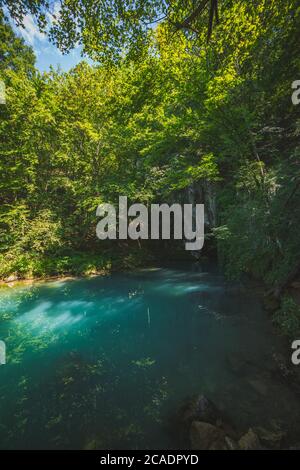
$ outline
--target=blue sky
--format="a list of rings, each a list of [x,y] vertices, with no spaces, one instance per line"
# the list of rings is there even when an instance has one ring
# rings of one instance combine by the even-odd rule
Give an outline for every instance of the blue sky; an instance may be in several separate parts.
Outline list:
[[[36,55],[36,66],[41,71],[48,71],[51,65],[56,68],[60,66],[62,70],[67,71],[83,59],[91,63],[88,59],[81,56],[81,47],[77,47],[68,54],[64,55],[52,44],[49,41],[46,35],[41,33],[38,28],[31,15],[27,15],[24,19],[24,28],[17,27],[12,23],[13,28],[16,33],[24,39],[25,43],[32,47]]]

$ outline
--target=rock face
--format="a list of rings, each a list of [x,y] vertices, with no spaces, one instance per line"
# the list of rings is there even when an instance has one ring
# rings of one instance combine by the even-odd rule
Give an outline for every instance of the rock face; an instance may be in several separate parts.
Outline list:
[[[196,204],[204,204],[204,215],[205,233],[209,232],[212,228],[216,227],[217,222],[216,199],[216,189],[215,184],[209,181],[200,181],[192,183],[186,188],[181,192],[181,203],[188,203],[193,205],[193,219],[195,219],[195,210]],[[194,258],[198,259],[200,258],[201,250],[197,250],[189,252]]]
[[[205,225],[210,229],[216,226],[216,218],[217,220],[216,212],[216,189],[214,184],[208,181],[200,182],[194,182],[186,189],[187,195],[186,197],[189,203],[193,205],[203,203],[205,207]]]
[[[228,448],[226,444],[225,437],[225,433],[219,428],[209,423],[204,422],[194,421],[191,426],[190,434],[191,446],[193,450],[225,450]]]
[[[239,441],[239,445],[240,449],[245,450],[256,450],[261,448],[259,440],[257,436],[254,431],[250,428],[246,434],[241,437]]]

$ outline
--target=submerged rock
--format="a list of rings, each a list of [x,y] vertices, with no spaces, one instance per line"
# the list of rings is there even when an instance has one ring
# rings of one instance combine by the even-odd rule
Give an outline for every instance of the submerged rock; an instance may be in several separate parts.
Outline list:
[[[228,450],[239,450],[239,446],[237,442],[229,437],[230,436],[225,436],[225,442]]]
[[[295,445],[289,447],[289,450],[300,450],[300,443],[298,443],[294,444]]]
[[[240,449],[245,450],[254,450],[261,449],[261,447],[259,439],[255,432],[250,428],[246,434],[241,437],[239,441],[239,445]]]
[[[261,443],[268,448],[275,449],[280,449],[284,439],[286,435],[286,433],[278,426],[273,425],[272,429],[267,429],[263,427],[258,427],[254,428],[254,430],[257,436],[258,436]]]
[[[235,431],[229,421],[210,399],[204,395],[200,394],[193,397],[182,406],[177,413],[173,422],[171,431],[180,441],[179,446],[191,445],[193,449],[211,448],[216,445],[217,448],[228,449],[238,448],[236,441],[237,436]],[[200,425],[194,423],[202,423]]]
[[[226,435],[225,431],[221,428],[217,426],[213,425],[209,423],[197,421],[193,421],[191,425],[190,432],[190,436],[191,448],[194,450],[235,450],[239,448],[237,442],[233,439]]]
[[[88,441],[84,447],[84,450],[98,450],[99,448],[98,444],[97,439],[92,439]]]
[[[191,446],[193,450],[226,450],[227,448],[225,437],[225,433],[219,428],[209,423],[204,422],[194,421],[191,426],[190,434]]]
[[[201,394],[194,397],[183,406],[180,411],[180,419],[184,425],[190,425],[194,421],[203,421],[212,424],[216,424],[217,420],[221,418],[221,414],[217,407],[208,398]]]
[[[220,418],[220,412],[214,404],[208,398],[201,394],[192,397],[185,402],[170,419],[169,428],[170,433],[177,441],[177,445],[181,447],[190,446],[190,433],[191,425],[194,421],[199,422],[206,422],[215,425]]]

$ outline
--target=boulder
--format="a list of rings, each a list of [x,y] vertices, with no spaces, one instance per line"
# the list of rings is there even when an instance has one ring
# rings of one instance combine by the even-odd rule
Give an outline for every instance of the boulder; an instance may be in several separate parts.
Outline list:
[[[190,433],[191,448],[194,450],[226,450],[227,448],[225,437],[225,433],[219,428],[209,423],[197,421],[193,421],[191,426]]]
[[[11,274],[10,276],[5,279],[5,282],[10,283],[10,282],[14,282],[18,280],[18,278],[15,274]]]
[[[180,413],[180,418],[183,424],[190,425],[194,421],[201,421],[212,424],[215,424],[218,419],[220,419],[220,412],[214,404],[208,398],[201,394],[199,394],[190,400],[181,408]]]
[[[298,450],[299,452],[300,448],[300,443],[298,443],[294,444],[295,445],[289,447],[289,450]]]
[[[257,436],[258,436],[261,443],[268,448],[275,449],[280,449],[283,441],[286,435],[287,434],[278,427],[273,426],[272,429],[267,429],[263,427],[256,427],[254,430]]]
[[[256,435],[254,431],[250,428],[246,434],[241,437],[239,441],[239,445],[240,449],[245,450],[256,450],[261,448],[260,442],[257,435]]]
[[[237,450],[239,449],[239,445],[238,444],[235,440],[228,436],[225,436],[225,440],[226,446],[228,450]]]
[[[188,446],[191,440],[191,425],[195,422],[199,422],[210,425],[218,429],[220,435],[226,436],[233,442],[237,440],[237,434],[229,419],[216,407],[212,401],[202,394],[199,394],[188,400],[177,412],[170,420],[170,434],[174,435],[178,442],[178,446],[181,447]],[[229,442],[227,447],[223,438],[223,444],[224,448],[230,448],[233,446]]]

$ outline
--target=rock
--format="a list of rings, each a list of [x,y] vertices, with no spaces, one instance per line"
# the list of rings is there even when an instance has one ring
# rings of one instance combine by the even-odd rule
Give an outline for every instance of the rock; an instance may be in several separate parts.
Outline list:
[[[220,417],[221,413],[217,408],[208,398],[203,395],[198,395],[194,397],[185,405],[180,409],[181,421],[185,424],[190,425],[194,421],[201,421],[212,424],[215,424]]]
[[[5,279],[5,282],[9,283],[10,282],[14,282],[18,280],[18,277],[14,274],[11,275]]]
[[[228,436],[229,439],[235,440],[237,439],[237,435],[233,427],[230,422],[219,409],[215,406],[213,402],[203,395],[199,394],[187,401],[170,420],[170,433],[174,435],[178,442],[178,446],[184,447],[189,444],[191,433],[191,426],[193,422],[200,422],[209,424],[218,429],[223,436]],[[224,448],[227,448],[224,440],[223,444]]]
[[[230,422],[223,420],[219,419],[221,420],[217,420],[216,425],[218,427],[223,430],[227,437],[233,441],[237,439],[238,437],[236,432],[234,428]]]
[[[85,450],[100,450],[104,449],[106,445],[101,438],[95,437],[91,437],[90,440],[89,438],[83,448]]]
[[[284,438],[285,438],[286,434],[285,432],[281,430],[279,426],[273,426],[271,430],[267,429],[263,427],[256,427],[254,430],[257,436],[258,436],[261,443],[268,448],[274,449],[278,449],[280,448]]]
[[[239,445],[240,449],[245,450],[253,450],[260,449],[261,447],[258,437],[253,430],[253,429],[250,428],[246,434],[241,437],[239,441]]]
[[[194,421],[191,426],[190,434],[191,446],[193,450],[226,450],[227,448],[225,439],[225,435],[223,431],[215,426],[209,423],[204,422]]]
[[[296,443],[295,445],[289,447],[289,450],[300,450],[300,443]]]
[[[84,447],[84,450],[97,450],[98,446],[97,448],[97,443],[96,439],[93,439],[88,442],[87,443]]]
[[[239,448],[239,446],[237,442],[228,436],[225,436],[225,442],[228,450],[238,450]]]
[[[300,289],[300,280],[296,280],[298,281],[295,281],[291,283],[291,287],[295,289]]]

